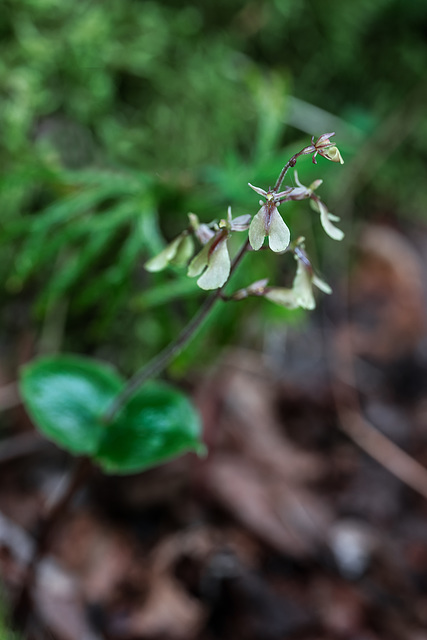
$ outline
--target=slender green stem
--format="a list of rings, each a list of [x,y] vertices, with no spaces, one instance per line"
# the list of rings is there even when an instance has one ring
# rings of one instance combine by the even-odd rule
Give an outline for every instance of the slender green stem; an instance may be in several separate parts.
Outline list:
[[[296,161],[292,162],[295,158],[293,156],[286,164],[283,168],[278,178],[274,187],[273,191],[277,193],[279,190],[282,184],[288,170],[293,166],[294,166]]]
[[[105,424],[109,423],[127,400],[132,396],[134,392],[148,380],[154,377],[164,370],[171,360],[183,350],[195,335],[198,329],[209,314],[217,301],[222,299],[222,293],[233,273],[249,248],[249,240],[246,241],[235,257],[231,265],[229,277],[224,285],[209,296],[196,314],[190,321],[174,341],[158,354],[146,365],[130,378],[122,392],[118,395],[113,403],[104,415],[102,420]]]
[[[274,187],[273,191],[277,193],[279,191],[285,177],[288,171],[291,167],[294,167],[297,161],[298,157],[303,154],[304,149],[293,156],[286,164],[281,171]]]

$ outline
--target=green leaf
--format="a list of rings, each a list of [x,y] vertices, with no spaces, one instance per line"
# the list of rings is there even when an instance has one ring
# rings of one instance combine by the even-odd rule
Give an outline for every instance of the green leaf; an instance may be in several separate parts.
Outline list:
[[[90,455],[106,472],[122,474],[140,471],[191,450],[203,454],[204,446],[200,441],[200,421],[197,412],[184,394],[170,386],[160,382],[150,382],[130,398],[109,425],[102,421],[103,415],[125,385],[119,375],[107,365],[82,357],[64,355],[40,358],[23,369],[21,377],[20,388],[23,401],[29,414],[38,428],[45,436],[73,454]]]
[[[119,376],[108,366],[86,358],[65,355],[41,358],[24,367],[21,377],[20,388],[22,398],[29,414],[38,428],[46,437],[74,454],[93,455],[97,452],[102,435],[106,428],[99,419],[124,385]]]
[[[177,299],[183,299],[197,296],[202,293],[194,280],[191,280],[186,276],[179,278],[175,278],[151,287],[145,291],[136,295],[131,301],[131,308],[140,311],[145,311],[171,302]]]
[[[139,471],[158,464],[191,450],[204,453],[204,446],[200,441],[200,423],[199,416],[190,402],[182,393],[163,383],[149,382],[133,396],[106,430],[98,454],[94,457],[106,472],[124,474]]]
[[[98,205],[109,198],[117,197],[123,194],[119,191],[118,193],[114,184],[105,184],[100,187],[77,192],[66,196],[55,202],[42,211],[38,215],[32,216],[30,223],[32,233],[45,232],[52,233],[53,226],[72,221]]]

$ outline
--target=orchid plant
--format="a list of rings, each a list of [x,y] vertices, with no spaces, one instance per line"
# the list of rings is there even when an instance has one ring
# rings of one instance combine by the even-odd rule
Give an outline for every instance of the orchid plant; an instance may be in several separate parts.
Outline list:
[[[318,179],[307,187],[301,183],[295,169],[294,175],[296,186],[282,186],[288,170],[294,166],[301,155],[312,155],[313,164],[318,164],[315,156],[319,155],[330,161],[343,164],[342,156],[331,139],[334,133],[325,133],[292,157],[283,168],[274,186],[266,190],[248,183],[249,187],[264,199],[258,203],[262,206],[255,215],[243,215],[233,219],[230,206],[225,219],[201,224],[195,214],[189,214],[190,225],[158,255],[147,262],[145,266],[148,271],[158,271],[171,265],[188,267],[188,277],[198,277],[197,285],[204,290],[221,290],[229,280],[233,265],[229,252],[228,242],[232,232],[242,232],[248,230],[248,240],[242,250],[258,251],[263,248],[266,236],[271,250],[276,253],[292,252],[297,262],[297,268],[292,288],[270,287],[266,279],[255,282],[227,297],[221,293],[221,297],[230,300],[241,300],[249,296],[260,296],[285,307],[314,309],[313,285],[326,293],[331,293],[330,287],[314,272],[311,261],[306,252],[303,237],[298,238],[292,242],[290,229],[279,212],[278,207],[289,201],[309,200],[313,210],[320,214],[320,222],[325,232],[333,239],[339,241],[343,239],[344,233],[334,223],[340,219],[332,214],[316,192],[323,181]],[[193,258],[195,249],[195,238],[202,246]]]
[[[182,391],[169,384],[153,380],[188,343],[219,300],[242,300],[250,296],[263,297],[284,307],[314,309],[313,286],[331,294],[331,289],[314,271],[302,237],[291,242],[291,233],[277,208],[289,201],[309,200],[327,234],[335,240],[343,239],[343,232],[333,224],[338,221],[316,193],[321,181],[317,180],[307,187],[302,184],[295,171],[295,187],[282,186],[288,170],[294,167],[299,157],[311,154],[315,165],[317,154],[336,163],[343,163],[339,150],[330,140],[334,133],[321,136],[292,157],[283,168],[274,187],[267,190],[249,185],[262,198],[259,211],[252,217],[248,214],[233,218],[230,206],[225,218],[208,224],[201,222],[195,214],[189,214],[189,226],[144,266],[150,271],[158,271],[170,265],[187,267],[189,276],[198,278],[197,283],[203,290],[212,290],[196,314],[173,342],[127,380],[108,364],[90,358],[64,354],[40,357],[21,369],[20,389],[23,402],[36,427],[48,438],[79,459],[64,491],[50,507],[41,523],[38,539],[24,575],[22,585],[14,606],[14,619],[22,624],[28,612],[37,564],[44,553],[53,528],[69,506],[77,489],[84,483],[96,465],[106,473],[121,474],[138,472],[190,451],[201,454],[205,451],[200,418],[196,409]],[[224,289],[247,251],[260,251],[267,236],[270,250],[276,253],[292,252],[297,265],[292,288],[270,286],[266,278],[225,296]],[[246,231],[249,235],[235,256],[230,257],[229,240],[233,233]],[[196,253],[196,242],[201,246]]]

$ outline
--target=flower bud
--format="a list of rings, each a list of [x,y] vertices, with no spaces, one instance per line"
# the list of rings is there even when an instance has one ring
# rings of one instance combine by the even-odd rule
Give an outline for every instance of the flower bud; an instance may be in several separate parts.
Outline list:
[[[333,162],[338,162],[336,163],[344,164],[344,161],[340,153],[339,149],[335,146],[331,146],[331,147],[319,151],[319,154]]]

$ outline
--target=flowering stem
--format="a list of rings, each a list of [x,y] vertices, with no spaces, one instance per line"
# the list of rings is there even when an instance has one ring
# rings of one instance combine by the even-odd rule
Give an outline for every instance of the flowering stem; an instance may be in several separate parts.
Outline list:
[[[118,395],[113,403],[104,415],[102,420],[105,425],[111,422],[114,417],[126,401],[132,396],[134,392],[148,380],[157,375],[166,368],[170,361],[184,349],[193,337],[218,300],[222,299],[224,289],[228,283],[232,275],[246,253],[250,249],[249,240],[247,240],[236,255],[231,265],[229,277],[224,285],[209,296],[196,314],[173,342],[172,342],[141,369],[130,378],[122,392]]]
[[[303,152],[298,152],[300,153],[295,154],[285,165],[280,173],[276,183],[273,190],[276,194],[279,191],[288,170],[292,167],[294,167],[299,156]]]
[[[311,152],[312,150],[315,151],[315,147],[305,147],[300,151],[290,158],[290,159],[283,168],[280,173],[276,183],[273,190],[276,194],[279,191],[285,177],[289,169],[295,166],[299,156],[304,155]]]

